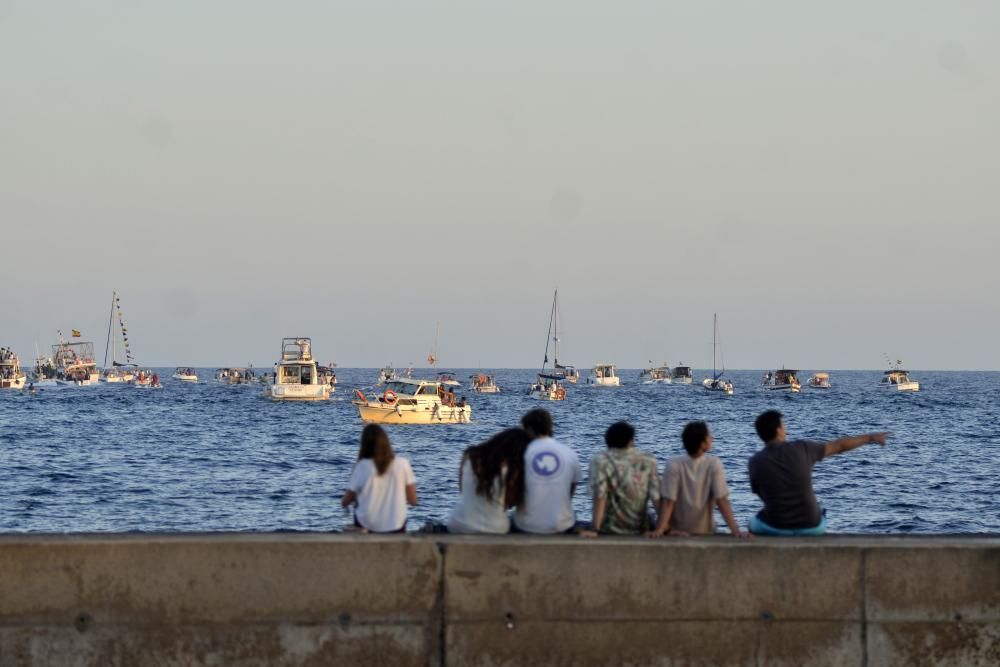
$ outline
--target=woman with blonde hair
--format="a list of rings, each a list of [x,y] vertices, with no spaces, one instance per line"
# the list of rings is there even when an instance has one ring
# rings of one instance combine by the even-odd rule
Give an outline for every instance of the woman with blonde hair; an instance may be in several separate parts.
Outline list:
[[[416,481],[408,459],[395,456],[388,436],[382,428],[375,424],[369,424],[362,430],[358,458],[342,500],[342,506],[346,508],[356,502],[355,525],[369,532],[385,533],[405,532],[407,517],[407,505],[417,505]]]

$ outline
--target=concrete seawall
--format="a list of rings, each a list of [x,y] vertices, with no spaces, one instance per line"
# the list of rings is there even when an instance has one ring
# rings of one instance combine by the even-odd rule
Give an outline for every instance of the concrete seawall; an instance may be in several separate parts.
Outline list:
[[[740,543],[729,538],[647,540],[509,537],[491,538],[429,535],[400,537],[303,534],[230,535],[0,536],[0,666],[144,664],[173,665],[524,665],[1000,665],[1000,538],[926,537],[833,537]]]

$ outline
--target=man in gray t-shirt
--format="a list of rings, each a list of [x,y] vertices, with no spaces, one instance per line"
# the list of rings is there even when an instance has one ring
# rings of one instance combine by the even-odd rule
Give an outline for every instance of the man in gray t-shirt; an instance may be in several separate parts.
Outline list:
[[[881,432],[849,437],[825,443],[802,441],[787,442],[785,426],[780,412],[772,410],[760,414],[755,423],[757,432],[766,446],[750,458],[748,466],[752,491],[764,501],[764,506],[751,525],[751,531],[768,534],[768,528],[783,531],[812,530],[822,526],[823,517],[812,486],[812,469],[814,464],[828,456],[848,451],[869,443],[886,444],[888,433]]]

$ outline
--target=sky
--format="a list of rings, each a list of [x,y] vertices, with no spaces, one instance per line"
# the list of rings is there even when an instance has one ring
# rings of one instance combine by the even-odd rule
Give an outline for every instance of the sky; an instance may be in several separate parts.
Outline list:
[[[103,351],[112,291],[117,289],[137,360],[148,365],[271,365],[284,336],[311,336],[318,357],[345,366],[421,363],[435,344],[443,367],[537,367],[542,360],[553,290],[560,289],[561,361],[585,367],[602,360],[633,368],[663,362],[712,366],[712,313],[718,313],[725,363],[730,368],[878,369],[888,356],[916,369],[1000,369],[1000,264],[1000,2],[506,2],[61,2],[0,0],[0,345],[11,346],[26,361],[74,327]]]

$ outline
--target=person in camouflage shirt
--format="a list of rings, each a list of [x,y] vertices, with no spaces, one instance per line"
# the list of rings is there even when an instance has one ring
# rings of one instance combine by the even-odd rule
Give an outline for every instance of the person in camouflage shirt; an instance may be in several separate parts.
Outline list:
[[[655,524],[650,520],[649,507],[657,507],[660,499],[659,478],[656,460],[652,455],[638,450],[634,447],[635,429],[627,422],[617,422],[609,427],[605,435],[605,440],[608,448],[594,457],[591,462],[589,475],[593,504],[593,530],[603,534],[636,535],[650,531]]]

